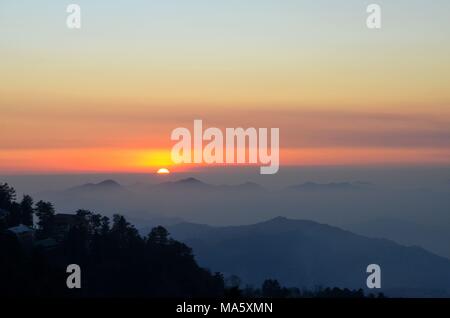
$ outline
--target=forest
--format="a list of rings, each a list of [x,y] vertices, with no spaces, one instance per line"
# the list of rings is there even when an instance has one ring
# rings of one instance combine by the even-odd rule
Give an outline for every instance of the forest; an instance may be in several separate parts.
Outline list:
[[[95,298],[101,297],[178,298],[194,297],[225,298],[345,298],[384,297],[383,295],[365,295],[363,291],[335,288],[318,288],[314,291],[302,290],[297,287],[289,288],[281,286],[276,279],[267,278],[260,287],[243,286],[238,276],[226,277],[221,273],[202,268],[196,262],[193,250],[188,246],[171,238],[167,230],[161,226],[154,227],[146,236],[142,237],[133,225],[129,223],[123,215],[115,214],[112,219],[88,210],[78,210],[72,215],[56,213],[54,206],[49,202],[40,201],[35,203],[27,194],[17,201],[15,189],[6,184],[0,184],[0,256],[0,295],[7,298],[30,297],[40,297],[61,298],[72,297]],[[66,269],[69,264],[77,264],[82,270],[81,279],[81,289],[69,289],[66,284],[67,274]]]

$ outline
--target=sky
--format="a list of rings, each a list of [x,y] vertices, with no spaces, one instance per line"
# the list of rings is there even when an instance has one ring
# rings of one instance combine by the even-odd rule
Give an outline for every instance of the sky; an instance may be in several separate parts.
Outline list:
[[[450,3],[446,0],[424,1],[415,0],[375,1],[382,6],[382,29],[370,31],[366,26],[366,6],[373,2],[358,0],[335,1],[253,0],[75,1],[81,7],[82,29],[73,31],[66,27],[66,6],[72,2],[42,0],[38,1],[0,0],[0,173],[23,173],[140,172],[153,171],[161,166],[170,167],[171,131],[179,126],[192,129],[193,119],[202,119],[206,127],[280,127],[281,166],[328,165],[449,165],[450,159]],[[181,170],[189,167],[172,167]]]

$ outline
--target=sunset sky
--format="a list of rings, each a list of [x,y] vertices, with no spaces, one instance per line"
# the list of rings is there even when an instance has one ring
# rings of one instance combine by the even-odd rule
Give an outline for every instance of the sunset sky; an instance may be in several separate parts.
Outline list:
[[[383,26],[381,30],[366,29],[366,6],[371,2],[359,0],[334,1],[254,0],[73,1],[82,7],[82,30],[69,30],[66,26],[66,5],[72,2],[1,0],[0,5],[0,172],[8,173],[113,171],[117,172],[152,171],[161,167],[170,167],[171,131],[179,126],[192,129],[193,119],[202,119],[207,127],[280,127],[281,165],[363,165],[450,164],[450,4],[449,0],[417,1],[377,1],[383,8]]]

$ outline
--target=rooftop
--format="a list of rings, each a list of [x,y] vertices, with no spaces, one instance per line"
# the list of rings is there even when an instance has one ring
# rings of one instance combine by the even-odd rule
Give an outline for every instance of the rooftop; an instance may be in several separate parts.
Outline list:
[[[7,230],[17,235],[20,234],[30,232],[31,232],[35,231],[31,228],[25,225],[21,224],[17,225],[19,226],[12,227]]]

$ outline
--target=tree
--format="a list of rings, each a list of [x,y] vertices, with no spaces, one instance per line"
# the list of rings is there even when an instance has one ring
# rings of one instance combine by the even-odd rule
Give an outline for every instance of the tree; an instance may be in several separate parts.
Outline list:
[[[158,226],[158,227],[153,228],[149,234],[148,239],[148,243],[159,245],[167,245],[169,242],[169,232],[163,227],[162,226]]]
[[[232,288],[239,288],[242,282],[240,278],[236,275],[232,275],[228,277],[225,282],[227,287]]]
[[[226,296],[230,297],[231,298],[238,298],[242,296],[242,291],[240,288],[241,283],[241,279],[236,275],[232,275],[226,279],[225,282],[226,292]]]
[[[110,231],[111,237],[119,248],[126,248],[133,244],[141,239],[139,235],[137,230],[126,220],[124,216],[115,214],[113,217],[113,224]]]
[[[11,202],[9,209],[9,214],[7,217],[7,223],[8,227],[12,227],[17,226],[21,223],[21,205],[16,202]]]
[[[102,216],[99,214],[92,214],[91,217],[90,222],[90,226],[93,233],[93,234],[98,235],[101,233],[102,229]]]
[[[278,281],[276,280],[269,279],[265,280],[262,286],[262,291],[263,297],[273,298],[277,298],[284,297],[283,289],[281,287]]]
[[[108,217],[104,216],[102,217],[101,218],[100,234],[103,236],[105,236],[109,233],[110,227],[110,221]]]
[[[0,184],[0,208],[5,210],[9,210],[10,209],[12,204],[16,199],[16,194],[15,190],[6,183],[2,184]]]
[[[21,212],[21,223],[30,227],[34,226],[33,225],[33,216],[34,212],[33,205],[33,199],[28,195],[24,195],[20,204]]]
[[[37,202],[35,211],[36,215],[39,219],[38,224],[38,236],[42,238],[46,238],[51,237],[54,233],[55,228],[54,227],[55,211],[53,206],[50,202],[46,202],[42,201]]]

